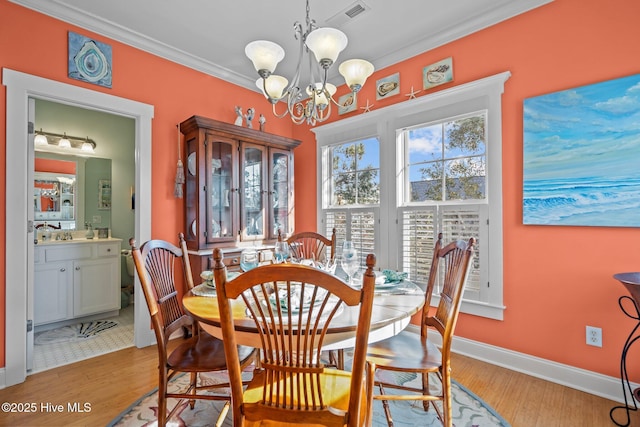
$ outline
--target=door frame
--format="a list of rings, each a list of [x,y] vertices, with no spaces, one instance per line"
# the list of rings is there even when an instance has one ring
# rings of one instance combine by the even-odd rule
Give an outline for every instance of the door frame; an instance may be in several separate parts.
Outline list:
[[[29,280],[33,281],[33,263],[28,254],[32,255],[33,230],[28,229],[28,213],[31,206],[28,196],[28,157],[33,148],[33,136],[28,134],[28,98],[37,98],[128,117],[135,119],[135,186],[136,190],[135,229],[135,238],[139,243],[151,239],[151,135],[154,106],[143,103],[4,68],[1,81],[6,88],[6,165],[5,280],[6,301],[5,312],[5,361],[4,376],[0,370],[0,388],[24,382],[27,375],[27,333],[28,307],[33,297],[28,294]],[[155,338],[150,327],[150,319],[137,277],[136,282],[134,321],[135,325],[134,342],[137,347],[144,347],[153,343]]]

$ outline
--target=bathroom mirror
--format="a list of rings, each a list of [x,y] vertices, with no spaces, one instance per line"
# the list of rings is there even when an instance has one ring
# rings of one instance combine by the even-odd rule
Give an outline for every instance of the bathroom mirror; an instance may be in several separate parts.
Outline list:
[[[63,229],[84,229],[87,223],[91,223],[94,228],[111,228],[111,159],[88,157],[42,152],[35,152],[34,184],[33,188],[34,196],[34,221],[36,225],[46,222],[56,225],[60,224]]]

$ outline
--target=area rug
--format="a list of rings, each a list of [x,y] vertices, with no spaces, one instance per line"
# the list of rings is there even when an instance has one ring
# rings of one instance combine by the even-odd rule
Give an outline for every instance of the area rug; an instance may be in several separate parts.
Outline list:
[[[107,320],[86,322],[54,329],[36,334],[34,338],[34,343],[40,345],[57,343],[83,340],[95,337],[97,335],[118,325],[118,322]]]
[[[477,396],[453,380],[452,386],[453,400],[452,398],[453,423],[455,427],[510,427],[510,424]],[[144,427],[157,425],[157,389],[140,398],[110,423],[108,427]],[[189,426],[196,427],[214,426],[224,402],[197,400],[193,410],[189,409],[188,402],[182,402],[180,407],[167,425],[172,426]],[[401,427],[430,426],[442,426],[433,409],[425,413],[421,402],[401,401],[390,401],[391,412],[394,420],[394,426]],[[381,401],[374,402],[373,421],[373,427],[383,427],[387,425]],[[417,384],[421,380],[414,374],[403,374],[394,377],[396,381],[409,384]],[[182,375],[171,382],[171,388],[183,390],[188,386],[188,375]],[[224,374],[214,373],[202,380],[206,383],[215,383],[224,381]],[[222,426],[229,427],[233,424],[230,410]],[[172,408],[176,403],[176,399],[169,399],[167,408]],[[439,383],[436,379],[430,383]]]

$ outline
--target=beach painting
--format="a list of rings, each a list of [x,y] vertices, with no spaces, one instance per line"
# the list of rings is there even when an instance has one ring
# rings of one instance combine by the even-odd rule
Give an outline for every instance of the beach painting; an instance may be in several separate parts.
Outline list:
[[[543,225],[640,227],[640,74],[630,76],[526,99],[524,103],[523,204],[523,224]]]

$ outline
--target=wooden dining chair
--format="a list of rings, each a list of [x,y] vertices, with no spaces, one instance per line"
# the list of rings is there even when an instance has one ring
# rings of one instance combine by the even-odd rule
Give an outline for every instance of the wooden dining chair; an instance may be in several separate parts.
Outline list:
[[[316,261],[327,261],[327,252],[329,252],[329,260],[335,260],[336,244],[336,229],[333,227],[331,238],[328,238],[321,234],[315,232],[307,231],[294,234],[286,239],[290,249],[290,255],[292,258],[305,259],[313,259]],[[278,240],[283,241],[284,239],[279,229],[278,236]]]
[[[333,227],[330,239],[321,234],[315,232],[307,231],[294,234],[285,240],[289,244],[290,256],[293,259],[311,259],[322,262],[331,261],[335,262],[336,250],[336,229]],[[328,351],[328,354],[331,365],[343,369],[344,367],[344,349]],[[278,241],[283,240],[280,230],[279,231]],[[329,257],[327,261],[327,251],[329,251]]]
[[[133,259],[150,314],[156,338],[159,362],[158,399],[158,425],[164,426],[174,413],[183,399],[188,399],[192,410],[195,404],[195,399],[222,400],[228,401],[219,416],[217,425],[222,425],[230,404],[230,395],[226,389],[219,393],[199,394],[200,391],[228,387],[228,383],[209,385],[198,385],[198,373],[227,370],[224,349],[221,340],[213,337],[200,329],[198,323],[185,313],[181,301],[181,297],[176,287],[176,264],[180,261],[182,265],[187,291],[194,287],[184,234],[179,234],[180,248],[162,240],[150,240],[137,249],[134,239],[130,239]],[[189,389],[181,392],[169,392],[167,388],[168,382],[178,373],[190,373]],[[255,349],[248,347],[239,347],[234,349],[243,368],[253,362]],[[181,332],[184,328],[190,328],[191,334],[170,353],[168,349],[168,341],[174,333]],[[170,398],[180,399],[168,415],[167,413],[167,401]]]
[[[214,269],[222,333],[231,381],[233,426],[284,426],[288,425],[365,426],[369,406],[366,400],[365,362],[367,342],[370,326],[375,280],[374,272],[375,254],[367,255],[367,268],[361,289],[354,289],[338,277],[316,268],[298,264],[276,264],[259,266],[227,282],[221,249],[214,249]],[[346,310],[347,306],[358,307],[352,372],[327,367],[322,363],[321,350],[330,325]],[[242,387],[241,367],[236,350],[236,328],[244,334],[253,334],[261,346],[259,367],[245,391]],[[234,314],[243,313],[246,306],[246,316],[238,323],[234,325]]]
[[[455,240],[442,248],[442,234],[439,234],[435,247],[425,297],[425,304],[421,318],[421,335],[406,331],[385,340],[369,345],[367,357],[369,383],[368,387],[369,399],[382,401],[389,426],[393,426],[393,419],[388,404],[388,400],[423,400],[424,410],[428,411],[430,402],[442,401],[442,412],[435,403],[432,404],[443,426],[452,427],[450,350],[463,293],[474,251],[475,238],[471,238],[468,242]],[[387,371],[419,374],[422,378],[420,388],[382,381],[376,374],[383,370]],[[433,315],[429,314],[431,295],[438,277],[443,277],[439,303]],[[435,373],[441,384],[441,390],[433,395],[429,388],[429,373]],[[440,349],[427,337],[432,330],[440,334],[442,343]],[[384,388],[400,390],[400,393],[387,393]],[[372,395],[376,386],[380,389],[380,394]],[[443,271],[439,274],[439,263],[443,263]]]

